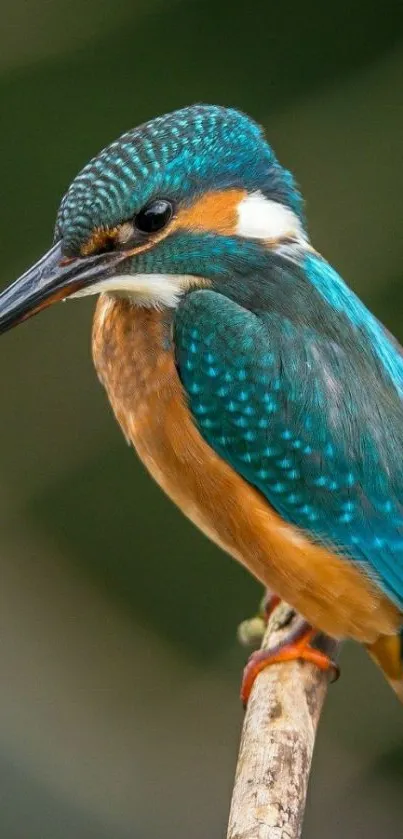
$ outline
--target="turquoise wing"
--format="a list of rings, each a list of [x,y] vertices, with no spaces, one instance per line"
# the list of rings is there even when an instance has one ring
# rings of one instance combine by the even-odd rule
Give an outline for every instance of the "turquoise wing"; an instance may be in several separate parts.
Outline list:
[[[312,327],[306,317],[298,322],[273,309],[266,311],[262,305],[253,312],[228,297],[210,290],[199,290],[186,296],[176,312],[174,334],[177,365],[196,426],[209,445],[252,485],[258,489],[282,518],[365,567],[397,605],[403,607],[403,407],[401,397],[391,378],[394,347],[388,336],[385,365],[361,327],[345,321],[339,331],[329,303],[330,328],[322,329],[317,316]]]

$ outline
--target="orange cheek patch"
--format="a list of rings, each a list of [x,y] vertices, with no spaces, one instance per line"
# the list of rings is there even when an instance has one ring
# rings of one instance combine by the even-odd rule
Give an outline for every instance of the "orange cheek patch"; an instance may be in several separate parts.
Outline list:
[[[246,191],[237,189],[218,192],[209,192],[204,195],[195,203],[191,206],[180,210],[170,229],[185,229],[215,232],[224,235],[233,235],[236,231],[238,223],[238,205],[246,195]]]
[[[126,250],[127,256],[134,255],[148,250],[171,233],[179,229],[185,229],[193,231],[205,231],[217,233],[223,235],[234,235],[237,229],[238,221],[238,205],[247,195],[246,190],[236,189],[231,189],[220,192],[208,192],[191,206],[180,210],[174,219],[161,232],[151,236],[149,240]],[[95,228],[88,240],[81,247],[81,256],[88,256],[98,253],[107,246],[118,242],[122,229],[122,225],[111,228]]]

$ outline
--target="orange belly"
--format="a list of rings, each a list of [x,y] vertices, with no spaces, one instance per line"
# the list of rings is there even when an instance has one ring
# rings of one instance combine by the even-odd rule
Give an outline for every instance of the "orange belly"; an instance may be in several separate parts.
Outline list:
[[[270,506],[265,498],[241,477],[206,444],[193,423],[176,369],[171,342],[171,324],[166,313],[133,307],[128,301],[103,295],[97,304],[93,332],[93,356],[99,377],[106,389],[115,414],[128,440],[132,442],[140,457],[155,480],[191,520],[216,543],[241,562],[263,583],[292,605],[317,628],[336,637],[351,637],[370,644],[380,636],[394,634],[402,621],[399,611],[366,576],[351,563],[322,546],[313,543],[301,532],[283,521]]]

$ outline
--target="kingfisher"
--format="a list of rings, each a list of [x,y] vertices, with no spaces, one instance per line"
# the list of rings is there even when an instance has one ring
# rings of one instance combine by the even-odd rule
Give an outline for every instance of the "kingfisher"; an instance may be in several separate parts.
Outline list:
[[[403,702],[403,356],[401,347],[309,241],[301,195],[290,172],[279,163],[260,126],[235,108],[196,104],[156,118],[122,135],[96,156],[77,175],[60,203],[52,247],[38,262],[0,295],[0,332],[5,331],[58,300],[98,294],[91,342],[95,367],[123,433],[160,487],[207,536],[242,564],[275,595],[291,604],[304,617],[298,634],[273,651],[251,659],[244,684],[245,699],[258,671],[274,662],[299,659],[330,670],[331,662],[311,644],[316,632],[363,643]]]

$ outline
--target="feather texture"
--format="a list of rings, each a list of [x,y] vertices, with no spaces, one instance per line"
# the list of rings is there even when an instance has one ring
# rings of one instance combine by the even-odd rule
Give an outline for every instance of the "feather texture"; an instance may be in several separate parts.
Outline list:
[[[394,635],[400,626],[400,615],[396,607],[355,565],[305,537],[278,515],[263,496],[203,439],[194,422],[176,369],[172,341],[172,313],[132,306],[128,300],[101,295],[95,315],[93,334],[93,355],[98,374],[106,389],[114,411],[128,441],[132,442],[146,467],[157,482],[191,520],[214,541],[245,565],[262,583],[290,602],[315,626],[336,637],[352,637],[365,643],[375,643],[381,635]]]
[[[282,518],[332,550],[360,565],[398,606],[403,609],[403,405],[400,394],[401,355],[384,330],[326,262],[312,256],[297,265],[283,257],[271,265],[271,277],[254,298],[250,297],[245,305],[235,302],[236,288],[225,296],[209,290],[193,292],[184,299],[176,313],[175,334],[178,367],[196,425],[209,445],[265,497]],[[283,298],[285,284],[289,285],[289,305]],[[320,305],[314,305],[313,293],[320,297]],[[273,285],[278,284],[279,295],[273,294]]]

